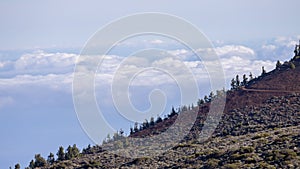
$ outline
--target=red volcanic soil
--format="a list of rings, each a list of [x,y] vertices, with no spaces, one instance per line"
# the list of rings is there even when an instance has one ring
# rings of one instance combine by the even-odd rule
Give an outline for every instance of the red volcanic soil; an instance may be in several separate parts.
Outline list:
[[[248,82],[247,86],[240,87],[239,89],[227,91],[226,96],[226,103],[223,115],[235,109],[242,108],[250,106],[259,106],[265,103],[266,100],[272,97],[277,97],[284,96],[290,94],[295,94],[300,93],[300,59],[292,59],[292,60],[283,64],[279,67]],[[154,125],[146,129],[133,133],[128,137],[143,137],[160,133],[164,131],[176,121],[177,115],[166,119],[161,122]],[[198,116],[194,126],[201,125],[206,118],[206,116],[209,111],[210,103],[206,103],[201,106],[189,111],[198,111]],[[292,63],[296,66],[293,70],[290,65]]]

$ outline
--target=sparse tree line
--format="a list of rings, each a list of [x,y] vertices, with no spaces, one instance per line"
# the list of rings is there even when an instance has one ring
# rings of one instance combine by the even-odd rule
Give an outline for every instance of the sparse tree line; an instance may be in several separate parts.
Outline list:
[[[231,86],[231,90],[235,90],[240,88],[241,87],[246,87],[249,83],[251,81],[257,78],[252,76],[254,75],[250,72],[248,76],[248,78],[246,74],[243,74],[242,79],[240,79],[239,75],[235,75],[237,76],[234,78],[232,78],[230,85]],[[295,66],[293,62],[285,62],[284,64],[289,66],[291,69],[295,69]],[[278,60],[277,59],[276,65],[276,69],[279,70],[282,66],[283,64]],[[263,65],[262,68],[261,76],[258,77],[262,77],[268,73],[266,71]]]
[[[181,111],[182,112],[194,109],[195,107],[193,103],[190,105],[186,106],[186,105],[179,107],[176,110],[173,106],[170,113],[164,116],[164,118],[158,116],[155,121],[154,117],[151,117],[150,120],[145,119],[145,121],[141,124],[135,122],[133,128],[131,125],[130,130],[130,134],[134,134],[135,133],[149,128],[154,126],[158,123],[162,122],[171,118],[174,116],[178,115]]]
[[[276,64],[276,69],[278,70],[282,68],[283,67],[292,69],[292,70],[296,68],[296,65],[292,62],[295,61],[297,58],[299,61],[300,57],[300,56],[295,56],[294,58],[289,61],[285,61],[283,64],[278,60]]]
[[[130,127],[130,134],[133,134],[138,132],[149,128],[156,125],[158,123],[162,122],[171,118],[174,116],[178,115],[179,113],[191,110],[193,110],[195,107],[193,103],[190,105],[184,105],[175,109],[174,106],[172,108],[170,113],[164,116],[164,118],[161,118],[159,115],[155,121],[153,117],[150,118],[150,120],[145,119],[145,121],[141,124],[140,124],[136,122],[135,123],[133,127]],[[216,93],[212,92],[207,96],[206,94],[203,99],[198,99],[197,104],[198,107],[202,106],[203,104],[211,102],[214,99],[221,96],[224,96],[226,92],[224,88],[221,90],[217,90]]]
[[[136,122],[135,121],[134,127],[130,127],[130,134],[132,134],[140,131],[143,130],[147,129],[153,126],[158,123],[163,122],[163,121],[176,115],[179,113],[179,108],[177,112],[173,106],[172,109],[170,113],[171,114],[165,115],[164,119],[163,117],[162,119],[159,115],[155,121],[154,118],[155,117],[151,117],[149,121],[146,118],[145,121],[141,124],[140,124]]]
[[[116,133],[115,132],[111,138],[110,134],[109,133],[105,139],[104,139],[102,144],[110,143],[111,142],[124,139],[126,136],[125,137],[124,132],[121,128],[119,132],[118,130]]]
[[[241,87],[249,85],[248,84],[248,82],[254,79],[252,74],[250,71],[249,78],[248,78],[246,74],[243,74],[242,78],[240,81],[239,75],[235,75],[237,76],[234,78],[232,78],[230,86],[231,86],[231,90],[235,90]],[[264,68],[263,69],[263,73],[261,74],[265,74]]]
[[[66,150],[66,152],[62,146],[60,146],[57,153],[56,152],[57,157],[55,160],[55,156],[51,151],[50,153],[46,159],[39,154],[36,154],[32,160],[30,161],[29,166],[24,169],[33,169],[39,167],[46,167],[44,166],[55,164],[53,163],[65,160],[70,160],[72,159],[80,156],[80,151],[77,147],[75,143],[73,146],[71,146],[69,145]],[[83,149],[82,153],[86,153],[89,149],[91,149],[90,145],[87,147],[89,148]],[[15,167],[15,169],[20,169],[20,164],[16,164]]]

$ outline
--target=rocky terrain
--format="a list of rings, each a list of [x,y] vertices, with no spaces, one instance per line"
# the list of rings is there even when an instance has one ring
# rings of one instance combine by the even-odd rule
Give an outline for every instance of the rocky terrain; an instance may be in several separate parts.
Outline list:
[[[220,122],[216,121],[217,126],[212,135],[208,140],[202,141],[199,139],[205,120],[217,118],[208,114],[211,106],[211,102],[207,102],[191,109],[168,117],[168,118],[158,121],[146,128],[132,133],[129,137],[122,136],[101,146],[94,146],[86,149],[74,158],[66,160],[56,160],[50,164],[49,163],[35,168],[145,168],[299,168],[300,164],[300,67],[300,61],[298,57],[294,57],[292,60],[281,65],[272,71],[264,74],[250,81],[244,86],[226,92],[226,104]],[[175,138],[178,130],[184,130],[185,125],[180,129],[171,127],[180,115],[183,120],[188,119],[194,116],[196,120],[188,134],[180,142],[172,143],[172,138]],[[169,129],[173,134],[161,141],[153,140],[152,137],[161,133]],[[131,142],[129,138],[148,138],[149,143]],[[155,150],[162,147],[166,147],[164,152],[150,154]],[[146,155],[135,158],[130,158],[137,155],[136,151],[145,152]]]
[[[300,164],[300,125],[300,95],[296,94],[286,96],[274,97],[266,101],[265,105],[254,107],[246,107],[234,110],[224,115],[222,120],[219,125],[214,134],[210,139],[202,143],[198,142],[197,139],[192,139],[183,141],[161,155],[134,159],[123,157],[98,148],[94,147],[90,154],[83,154],[79,157],[74,159],[55,163],[56,164],[45,168],[217,168],[297,168]]]

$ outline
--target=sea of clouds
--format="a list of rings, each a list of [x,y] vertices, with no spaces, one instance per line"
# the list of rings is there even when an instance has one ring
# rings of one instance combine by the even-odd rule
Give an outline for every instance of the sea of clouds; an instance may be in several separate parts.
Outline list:
[[[6,60],[0,60],[0,91],[10,91],[11,93],[5,95],[1,92],[0,97],[0,108],[6,105],[16,104],[14,95],[15,91],[28,91],[32,90],[36,87],[45,89],[43,92],[62,92],[68,94],[72,93],[72,85],[74,66],[79,62],[85,62],[89,59],[93,59],[92,62],[99,62],[100,58],[103,60],[95,77],[96,88],[109,88],[104,85],[110,85],[113,80],[114,74],[126,56],[111,54],[103,56],[91,58],[85,58],[76,53],[70,53],[58,52],[52,53],[45,50],[36,50],[31,52],[22,54],[17,58],[10,60],[8,56]],[[244,74],[249,75],[250,71],[255,77],[260,75],[262,65],[268,71],[273,69],[277,60],[283,61],[288,60],[293,56],[293,49],[298,37],[279,37],[271,40],[262,42],[258,45],[253,46],[231,44],[227,44],[223,42],[215,42],[215,52],[219,57],[227,82],[237,74],[242,75]],[[140,63],[147,62],[149,67],[155,67],[163,64],[166,69],[172,69],[180,74],[180,68],[183,62],[187,66],[198,80],[200,85],[205,84],[209,77],[205,68],[204,64],[214,64],[213,61],[205,61],[201,60],[191,51],[185,48],[180,48],[176,49],[164,50],[174,57],[167,57],[155,59],[150,61],[146,59],[132,56],[128,66],[127,72],[122,72],[125,76],[136,69],[141,69],[144,67],[139,67]],[[174,82],[171,77],[167,78],[165,74],[153,71],[143,73],[136,77],[132,86],[165,86]],[[165,49],[167,42],[157,39],[142,42],[152,45],[162,45]],[[128,48],[134,45],[133,41],[132,43],[125,42],[119,45]],[[201,53],[201,49],[195,51]],[[205,89],[205,86],[200,87]],[[201,94],[205,94],[203,91]]]

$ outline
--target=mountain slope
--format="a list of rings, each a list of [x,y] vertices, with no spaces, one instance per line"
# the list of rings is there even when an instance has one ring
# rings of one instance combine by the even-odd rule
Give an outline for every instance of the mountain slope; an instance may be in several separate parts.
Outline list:
[[[162,168],[166,167],[195,168],[213,168],[217,167],[230,168],[264,168],[295,167],[300,165],[300,125],[300,99],[298,94],[279,97],[275,97],[268,100],[263,105],[256,107],[247,107],[233,110],[229,113],[225,114],[213,137],[203,143],[199,143],[196,139],[187,140],[175,146],[171,149],[160,155],[152,157],[146,157],[134,159],[119,156],[104,150],[95,151],[90,154],[85,154],[78,158],[55,163],[56,164],[45,168],[139,168]]]
[[[187,136],[178,145],[168,145],[168,139],[164,145],[156,145],[158,146],[170,146],[171,148],[163,153],[152,156],[147,156],[139,158],[134,158],[124,157],[103,149],[99,146],[95,146],[74,159],[70,160],[56,161],[51,165],[47,164],[44,168],[217,168],[295,168],[300,165],[300,135],[299,137],[300,126],[300,60],[296,58],[283,64],[272,71],[252,80],[245,86],[227,92],[225,109],[221,120],[211,138],[204,142],[199,142],[198,138],[210,108],[210,102],[202,104],[201,106],[182,113],[188,116],[194,112],[198,115],[195,123]],[[128,137],[150,138],[168,129],[174,122],[179,115],[175,114],[145,129],[133,133]],[[120,152],[131,153],[139,149],[146,149],[150,147],[140,147],[133,144],[131,150],[125,152],[126,144],[132,144],[126,142],[126,138],[123,137],[115,142],[122,144],[116,148]],[[115,146],[115,144],[108,142],[106,146]],[[295,67],[291,66],[292,63]]]

